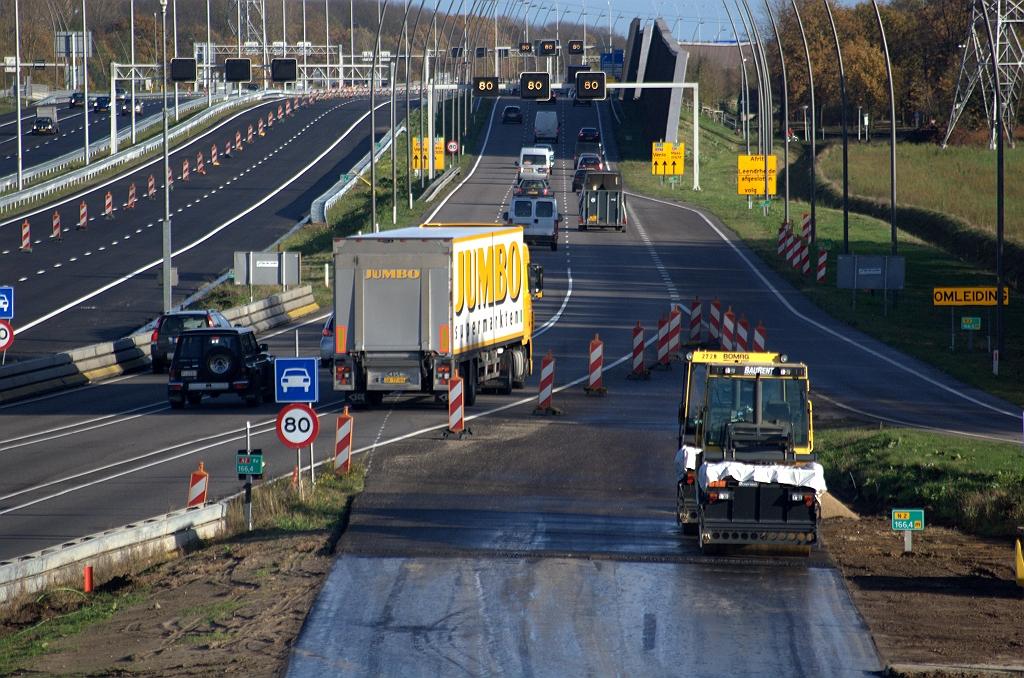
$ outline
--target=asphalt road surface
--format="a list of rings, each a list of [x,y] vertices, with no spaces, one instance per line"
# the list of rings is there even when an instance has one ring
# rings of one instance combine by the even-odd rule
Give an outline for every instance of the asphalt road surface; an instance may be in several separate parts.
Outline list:
[[[0,225],[0,283],[16,286],[15,343],[7,358],[24,359],[123,337],[158,316],[163,306],[158,273],[162,264],[163,161],[159,157],[131,171],[26,215],[32,227],[33,252],[19,253],[21,215]],[[332,99],[301,107],[228,158],[223,153],[226,140],[240,131],[244,141],[249,126],[284,104],[276,99],[233,115],[210,130],[177,146],[170,159],[174,178],[171,199],[172,245],[180,282],[173,292],[177,303],[233,266],[233,251],[262,250],[303,218],[311,203],[369,150],[368,100],[362,99]],[[60,213],[63,242],[53,242],[50,236],[52,214]],[[77,229],[81,204],[87,205],[88,229]],[[135,185],[137,200],[135,210],[125,209],[131,184]],[[106,194],[112,195],[113,219],[103,217]],[[155,200],[145,199],[150,175],[156,183]],[[212,144],[218,145],[219,167],[210,163]],[[382,135],[388,116],[384,106],[377,132]],[[190,181],[182,180],[183,160],[190,163]],[[197,153],[203,153],[205,174],[197,173]]]

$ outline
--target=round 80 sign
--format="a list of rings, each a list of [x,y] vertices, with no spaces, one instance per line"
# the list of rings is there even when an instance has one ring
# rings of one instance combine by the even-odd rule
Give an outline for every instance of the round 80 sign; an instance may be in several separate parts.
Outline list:
[[[12,326],[6,320],[0,320],[0,351],[5,351],[13,344],[14,334]]]
[[[285,446],[295,449],[307,446],[315,440],[319,431],[319,423],[317,415],[308,405],[299,403],[286,406],[280,412],[277,418],[276,429],[278,437]]]

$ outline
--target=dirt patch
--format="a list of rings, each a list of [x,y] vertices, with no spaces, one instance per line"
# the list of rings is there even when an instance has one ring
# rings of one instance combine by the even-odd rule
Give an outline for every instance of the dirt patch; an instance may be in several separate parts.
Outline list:
[[[831,517],[824,522],[827,547],[844,576],[856,604],[867,623],[884,663],[902,665],[1011,666],[1024,668],[1024,600],[1014,578],[1014,548],[1012,540],[978,538],[944,527],[930,527],[913,535],[913,553],[904,554],[902,532],[892,532],[889,519],[875,516],[852,520]],[[952,672],[928,672],[935,676],[994,675],[986,671],[965,669]],[[919,675],[916,671],[905,670],[906,675]]]

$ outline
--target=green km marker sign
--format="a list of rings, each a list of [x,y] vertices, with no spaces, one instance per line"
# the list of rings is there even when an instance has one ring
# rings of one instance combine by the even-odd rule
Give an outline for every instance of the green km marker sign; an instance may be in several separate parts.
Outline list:
[[[961,330],[972,330],[981,331],[981,317],[961,317]]]
[[[925,525],[924,516],[924,511],[920,509],[894,509],[891,514],[892,530],[897,531],[918,531],[923,530]]]
[[[250,455],[240,454],[236,456],[236,473],[240,475],[262,475],[264,466],[263,456],[254,454]]]

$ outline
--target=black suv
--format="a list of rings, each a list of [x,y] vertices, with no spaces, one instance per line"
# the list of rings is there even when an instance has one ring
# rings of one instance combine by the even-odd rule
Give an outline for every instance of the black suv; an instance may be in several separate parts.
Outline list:
[[[85,99],[83,92],[73,92],[69,99],[69,108],[73,108],[84,105]]]
[[[518,106],[508,106],[503,110],[502,119],[502,124],[510,123],[521,124],[523,123],[523,114],[522,109]]]
[[[160,374],[169,365],[174,355],[177,338],[184,331],[208,327],[231,328],[231,323],[217,310],[212,309],[204,311],[182,311],[166,313],[159,317],[151,337],[150,350],[153,373]]]
[[[198,405],[204,393],[214,398],[226,393],[233,393],[243,398],[248,406],[255,407],[265,400],[273,400],[273,358],[268,355],[266,344],[258,344],[252,328],[205,328],[185,331],[179,336],[169,372],[168,398],[172,408],[181,410],[186,404]]]

